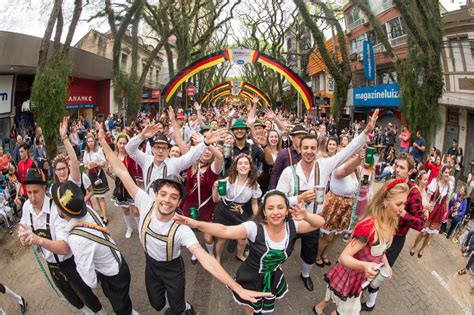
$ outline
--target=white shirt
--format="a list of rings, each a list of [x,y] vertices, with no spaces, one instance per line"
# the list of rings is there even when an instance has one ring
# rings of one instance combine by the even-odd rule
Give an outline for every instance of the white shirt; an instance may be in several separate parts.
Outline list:
[[[449,196],[454,190],[454,178],[450,177],[450,179],[447,185],[446,185],[441,189],[440,190],[440,194],[438,198],[438,203],[444,196],[448,195]],[[430,197],[435,194],[436,191],[438,187],[437,178],[434,178],[428,186],[427,188],[427,192]]]
[[[47,221],[47,215],[50,214],[49,223],[51,236],[52,240],[62,240],[67,241],[68,236],[67,229],[67,222],[59,217],[54,202],[50,209],[50,197],[45,196],[42,209],[40,213],[37,215],[30,201],[28,199],[23,206],[22,213],[22,217],[20,222],[26,226],[31,230],[46,229]],[[45,260],[50,263],[57,263],[53,253],[43,248],[38,247]],[[66,256],[60,255],[56,255],[61,262],[71,257],[72,253]],[[33,224],[31,224],[30,215],[32,213],[32,218]]]
[[[83,280],[89,287],[94,288],[97,286],[97,273],[100,273],[105,276],[113,276],[119,274],[119,264],[112,253],[111,248],[80,236],[72,234],[68,238],[68,243],[74,256],[77,270]],[[86,214],[83,218],[73,218],[68,222],[67,231],[70,232],[74,225],[79,221],[84,222],[96,223],[90,214]],[[103,232],[91,229],[87,229],[86,231],[104,239]],[[116,252],[120,260],[122,255],[117,250]],[[111,237],[108,239],[115,244]],[[84,228],[77,228],[82,230]]]
[[[283,240],[279,242],[274,242],[269,236],[265,228],[264,224],[263,227],[265,239],[271,249],[280,250],[281,250],[285,249],[287,241],[287,239],[289,236],[286,229],[285,230],[285,236]],[[256,237],[258,232],[258,225],[253,221],[248,221],[241,224],[246,228],[247,235],[247,239],[251,241],[252,243],[255,242]],[[293,221],[295,225],[296,233],[298,233],[299,222],[297,221]]]
[[[83,185],[87,192],[87,190],[92,184],[89,178],[85,173],[81,173],[82,183]],[[77,182],[76,182],[72,179],[71,175],[69,175],[68,180],[74,183],[78,186],[81,187],[81,181]]]
[[[153,196],[152,186],[150,187],[154,180],[165,177],[163,175],[165,165],[167,169],[167,175],[180,175],[178,174],[195,163],[205,151],[207,147],[204,143],[204,141],[193,147],[185,154],[177,158],[167,158],[159,165],[155,165],[153,155],[148,155],[139,150],[138,148],[142,141],[139,136],[134,136],[128,143],[125,148],[130,157],[142,168],[143,173],[145,190]],[[151,175],[148,179],[148,171],[151,166],[152,168]]]
[[[88,152],[89,151],[84,151],[84,156],[83,160],[86,165],[92,162],[94,162],[98,164],[101,164],[107,161],[102,150],[102,148],[97,148],[97,150]]]
[[[314,172],[315,174],[315,164],[314,162],[308,181],[306,178],[301,166],[302,161],[298,162],[295,167],[296,176],[299,178],[299,191],[313,190],[316,185],[326,186],[328,182],[330,174],[338,167],[359,151],[363,147],[367,140],[367,136],[364,131],[352,141],[342,150],[332,157],[321,159],[317,159],[319,166],[319,183],[315,183]],[[285,168],[281,175],[276,189],[285,193],[289,196],[290,206],[295,206],[298,202],[295,193],[295,180],[293,173],[292,166]],[[305,205],[308,212],[313,213],[314,202]],[[317,213],[319,214],[322,210],[322,204],[317,206]]]
[[[173,260],[181,256],[181,247],[185,246],[188,248],[196,244],[199,244],[197,239],[193,231],[188,226],[180,225],[176,231],[173,244]],[[145,244],[148,255],[157,261],[167,261],[167,243],[150,236],[151,235],[145,235]],[[135,197],[135,205],[138,209],[140,214],[140,221],[138,230],[141,231],[146,216],[150,210],[155,200],[151,197],[143,190],[139,189]],[[151,216],[150,227],[152,231],[161,235],[168,235],[170,228],[174,221],[170,220],[166,222],[159,221],[154,212]],[[142,236],[140,232],[139,235],[141,241]]]
[[[262,192],[259,185],[254,188],[246,186],[242,186],[238,184],[236,179],[236,182],[232,184],[227,180],[226,193],[225,198],[226,200],[238,203],[247,203],[251,198],[256,199],[262,197]]]
[[[336,177],[335,171],[331,173],[330,185],[330,191],[337,195],[348,197],[354,197],[356,193],[359,183],[355,174],[353,172],[347,176],[340,178]]]

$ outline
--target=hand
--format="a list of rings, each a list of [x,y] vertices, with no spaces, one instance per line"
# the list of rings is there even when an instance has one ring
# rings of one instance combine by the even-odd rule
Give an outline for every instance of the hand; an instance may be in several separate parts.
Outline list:
[[[255,142],[263,147],[264,147],[268,144],[267,143],[265,136],[263,136],[257,135],[259,136],[254,136],[254,138]]]
[[[98,137],[99,141],[104,140],[105,138],[105,134],[102,124],[98,122],[96,122],[96,129],[98,132]]]
[[[59,132],[61,139],[63,139],[67,137],[67,130],[69,117],[64,117],[62,122],[60,124]]]
[[[188,217],[182,215],[176,214],[175,214],[172,219],[178,223],[181,224],[186,225],[192,228],[197,228],[199,222],[198,221]]]
[[[393,273],[393,272],[392,268],[388,265],[384,265],[384,269],[385,267],[386,269],[389,273],[388,279],[392,279]]]
[[[41,242],[41,238],[35,234],[24,225],[25,224],[20,223],[19,225],[18,236],[22,245],[25,246],[30,246],[33,244],[37,245]]]
[[[20,199],[18,198],[17,197],[14,201],[17,206],[17,207],[21,207],[22,205],[22,203]]]
[[[262,292],[258,292],[245,289],[240,286],[238,286],[240,287],[234,290],[239,296],[241,298],[252,303],[256,303],[257,299],[255,298],[264,297],[273,297],[273,294],[270,292],[266,293]]]
[[[364,269],[365,276],[367,279],[367,280],[371,281],[373,280],[376,275],[377,277],[379,265],[375,263],[369,262],[365,262],[363,266],[363,271]]]
[[[201,106],[196,100],[193,104],[194,107],[197,112],[199,112],[201,110]]]
[[[191,137],[194,144],[196,145],[202,142],[204,138],[203,137],[200,133],[196,132],[194,133],[193,133]]]
[[[301,203],[289,210],[291,214],[294,221],[301,221],[306,219],[308,213],[307,210],[302,203]]]
[[[375,127],[377,119],[378,119],[379,111],[379,109],[376,109],[371,117],[370,117],[368,122],[364,131],[367,135],[370,134]]]
[[[299,195],[298,196],[298,202],[309,202],[314,201],[316,197],[316,192],[315,194],[314,190],[309,190]]]
[[[402,219],[405,215],[406,213],[406,210],[404,209],[402,209],[399,214],[399,215]]]
[[[140,134],[142,139],[150,138],[154,136],[158,131],[159,127],[158,124],[153,124],[155,125],[150,124],[148,125],[146,125]]]
[[[209,131],[206,135],[205,140],[206,144],[210,144],[215,143],[219,141],[224,140],[224,138],[227,132],[227,129],[223,128],[222,128],[215,131]]]
[[[258,98],[255,94],[252,99],[252,102],[255,106],[259,101],[259,96]]]
[[[365,150],[360,150],[358,154],[359,155],[359,159],[362,161],[366,160],[365,159]]]
[[[276,115],[274,113],[272,109],[269,109],[264,112],[266,112],[265,117],[266,117],[271,120],[274,120]]]
[[[169,106],[168,109],[168,114],[170,121],[170,122],[174,122],[175,120],[175,113],[173,108],[171,107],[173,106]]]

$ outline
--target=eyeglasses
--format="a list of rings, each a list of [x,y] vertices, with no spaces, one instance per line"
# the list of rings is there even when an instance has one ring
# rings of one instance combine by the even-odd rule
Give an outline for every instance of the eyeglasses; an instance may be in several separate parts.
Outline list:
[[[169,149],[168,148],[166,145],[166,147],[164,146],[154,146],[153,148],[156,150],[160,152],[160,151],[163,152]]]
[[[65,167],[63,168],[58,168],[54,170],[57,172],[62,172],[67,170],[69,168]]]

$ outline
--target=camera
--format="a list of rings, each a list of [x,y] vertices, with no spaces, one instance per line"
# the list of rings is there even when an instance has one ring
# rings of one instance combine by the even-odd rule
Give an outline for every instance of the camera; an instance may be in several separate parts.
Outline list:
[[[103,182],[99,177],[94,183],[95,186],[101,185]]]

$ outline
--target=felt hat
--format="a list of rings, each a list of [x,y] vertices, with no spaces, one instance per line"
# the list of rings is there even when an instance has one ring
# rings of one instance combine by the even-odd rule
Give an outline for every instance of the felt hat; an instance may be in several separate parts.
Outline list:
[[[258,126],[265,127],[267,126],[260,120],[256,120],[256,121],[253,125],[254,127]]]
[[[301,125],[297,125],[290,131],[290,135],[305,134],[307,134],[308,133],[306,129]]]
[[[71,181],[68,181],[64,183],[57,183],[53,184],[51,191],[52,197],[55,204],[58,208],[58,210],[70,217],[75,218],[81,218],[87,214],[87,206],[84,200],[84,195],[81,189],[75,184]]]
[[[159,133],[152,138],[150,138],[149,143],[150,141],[150,146],[152,146],[155,144],[159,143],[168,145],[169,147],[171,146],[169,142],[167,137],[163,134]]]
[[[237,118],[231,128],[231,130],[236,129],[247,129],[249,128],[241,118]]]
[[[36,168],[31,168],[27,170],[24,181],[22,181],[22,184],[28,185],[29,184],[34,184],[45,185],[46,183],[46,178],[44,174],[40,169]]]
[[[168,176],[164,178],[156,179],[153,183],[153,191],[156,192],[157,190],[157,186],[161,183],[165,182],[177,184],[180,194],[180,199],[182,199],[185,197],[186,193],[185,187],[184,186],[176,175],[168,175]]]

